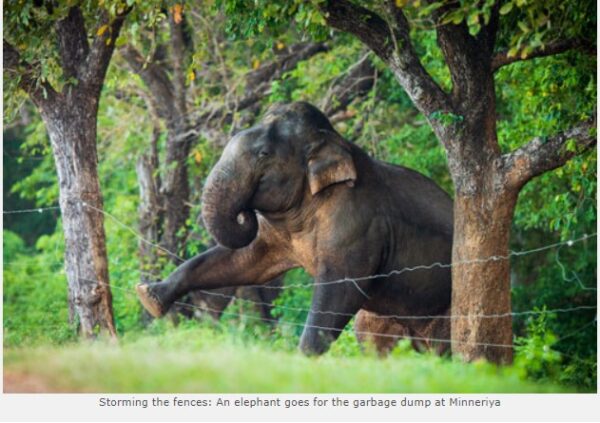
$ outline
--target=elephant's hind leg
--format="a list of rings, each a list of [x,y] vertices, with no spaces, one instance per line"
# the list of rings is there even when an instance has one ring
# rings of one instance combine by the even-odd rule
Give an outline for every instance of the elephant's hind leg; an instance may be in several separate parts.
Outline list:
[[[427,326],[422,334],[424,338],[427,338],[427,348],[439,355],[444,355],[450,352],[451,342],[451,333],[450,326],[451,322],[449,317],[450,315],[449,310],[443,315],[444,316],[433,319]]]
[[[378,314],[361,309],[356,315],[355,326],[355,332],[358,340],[361,344],[370,343],[374,345],[380,356],[385,356],[391,351],[399,340],[405,337],[410,337],[410,332],[409,328],[393,319],[380,316]]]

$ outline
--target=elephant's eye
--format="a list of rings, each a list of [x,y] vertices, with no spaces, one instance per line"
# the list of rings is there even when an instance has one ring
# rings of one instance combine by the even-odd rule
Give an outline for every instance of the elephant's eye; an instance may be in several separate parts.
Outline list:
[[[261,158],[266,157],[270,155],[268,151],[264,150],[260,150],[258,154],[259,157]]]

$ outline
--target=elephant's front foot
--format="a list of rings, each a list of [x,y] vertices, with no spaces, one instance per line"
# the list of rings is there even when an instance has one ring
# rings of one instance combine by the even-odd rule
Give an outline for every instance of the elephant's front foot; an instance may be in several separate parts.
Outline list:
[[[328,350],[332,342],[335,341],[336,337],[330,333],[321,330],[317,330],[310,328],[306,328],[301,338],[299,348],[302,353],[308,356],[322,355]]]
[[[143,283],[141,283],[136,286],[136,290],[139,298],[141,302],[144,307],[153,317],[158,318],[163,316],[167,311],[160,300],[154,292],[153,294],[151,285]]]

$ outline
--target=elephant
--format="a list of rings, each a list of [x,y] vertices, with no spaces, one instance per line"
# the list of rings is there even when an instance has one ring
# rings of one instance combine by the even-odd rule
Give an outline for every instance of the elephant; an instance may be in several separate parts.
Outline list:
[[[140,284],[136,287],[141,304],[154,316],[161,317],[175,300],[193,290],[221,288],[227,285],[260,285],[293,268],[302,267],[315,279],[312,303],[300,340],[299,350],[308,355],[318,355],[325,352],[350,320],[361,310],[368,312],[371,319],[389,315],[414,317],[409,319],[396,319],[406,330],[405,337],[420,333],[425,325],[440,326],[449,334],[448,312],[451,296],[451,273],[448,266],[411,267],[450,262],[453,232],[453,203],[448,194],[429,178],[413,170],[374,159],[357,145],[346,140],[336,131],[323,113],[308,102],[273,105],[256,125],[233,135],[207,178],[202,195],[202,216],[208,230],[218,245],[184,262],[166,280],[153,284]],[[386,325],[379,325],[378,330],[386,331]]]

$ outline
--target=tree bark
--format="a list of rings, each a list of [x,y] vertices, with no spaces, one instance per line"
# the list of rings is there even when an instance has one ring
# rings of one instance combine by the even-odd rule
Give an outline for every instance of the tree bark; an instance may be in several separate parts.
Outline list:
[[[444,140],[448,157],[448,164],[455,188],[451,315],[456,316],[451,322],[452,351],[467,361],[483,358],[498,364],[508,364],[512,362],[512,328],[510,286],[510,263],[506,258],[509,253],[510,229],[519,189],[509,186],[497,142],[495,121],[496,111],[493,81],[489,72],[474,73],[471,78],[469,90],[476,90],[477,95],[458,99],[461,121],[439,136],[452,137]],[[477,104],[473,104],[473,98],[478,98]],[[487,317],[500,314],[505,317]]]
[[[140,235],[143,239],[155,244],[159,243],[163,212],[160,193],[160,179],[157,173],[159,164],[158,161],[157,140],[160,135],[160,128],[154,128],[153,134],[153,138],[150,152],[140,156],[136,164],[136,171],[139,188],[140,202],[138,210]],[[140,262],[141,281],[146,283],[159,281],[161,266],[158,259],[158,250],[147,242],[140,240],[138,249]]]
[[[103,209],[103,202],[97,173],[96,126],[97,98],[90,98],[84,94],[53,105],[52,110],[42,109],[41,114],[46,124],[51,143],[59,180],[60,203],[65,241],[65,263],[68,282],[71,318],[78,317],[81,334],[87,337],[95,336],[95,327],[106,329],[111,336],[116,336],[112,308],[112,298],[110,290],[104,228],[104,215],[98,211]]]
[[[438,25],[437,30],[438,41],[451,75],[452,89],[441,109],[431,111],[427,103],[416,104],[426,114],[435,133],[446,149],[449,169],[455,188],[454,211],[454,232],[452,262],[452,297],[451,314],[456,317],[452,319],[451,329],[452,351],[468,361],[484,358],[495,363],[508,364],[512,362],[512,332],[510,282],[510,262],[497,257],[508,257],[510,231],[518,190],[509,188],[497,139],[495,89],[491,64],[497,20],[497,10],[489,21],[475,37],[469,34],[466,24]],[[396,25],[407,31],[407,22],[396,8]],[[399,81],[405,80],[406,69],[392,67]],[[487,317],[501,314],[505,317]]]
[[[512,360],[512,330],[510,284],[510,262],[504,258],[508,256],[510,230],[517,194],[517,192],[486,193],[476,196],[456,195],[454,209],[455,215],[453,253],[452,281],[452,303],[451,312],[453,316],[451,328],[452,351],[468,361],[483,357],[495,363],[509,364]],[[500,314],[505,317],[481,317]]]

